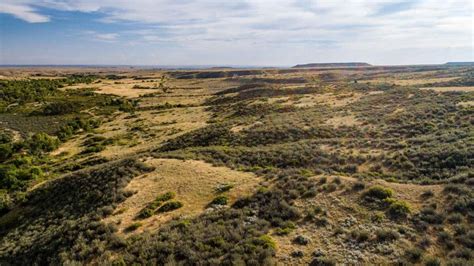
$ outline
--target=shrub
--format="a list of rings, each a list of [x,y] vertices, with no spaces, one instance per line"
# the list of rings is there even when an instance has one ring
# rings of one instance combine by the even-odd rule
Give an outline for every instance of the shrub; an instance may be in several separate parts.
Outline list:
[[[417,248],[412,248],[405,251],[405,257],[411,262],[415,263],[420,261],[423,256],[423,252],[421,249]]]
[[[12,145],[10,143],[6,143],[4,144],[0,144],[0,162],[4,161],[8,159],[12,156],[13,152]]]
[[[9,211],[12,205],[12,201],[10,197],[7,193],[2,193],[4,192],[0,191],[0,215],[5,213]]]
[[[268,235],[262,235],[256,240],[261,243],[262,243],[264,247],[273,249],[275,251],[277,246],[275,241]]]
[[[158,207],[164,202],[172,199],[176,196],[174,192],[167,192],[165,193],[160,195],[156,197],[154,201],[150,202],[147,206],[140,211],[137,217],[138,218],[144,219],[152,216],[155,212]]]
[[[461,195],[469,193],[468,189],[467,189],[461,185],[455,184],[448,184],[443,188],[443,192],[447,194],[450,194]]]
[[[466,235],[459,239],[459,242],[464,246],[470,249],[474,249],[474,230],[469,230]]]
[[[392,202],[389,207],[387,213],[393,218],[406,218],[411,211],[411,209],[407,202],[403,201],[397,201],[399,200]]]
[[[371,221],[375,223],[381,223],[385,218],[385,217],[384,213],[380,212],[378,212],[374,213],[371,217]]]
[[[421,220],[430,224],[441,224],[443,223],[444,217],[440,214],[438,214],[434,208],[430,207],[425,207],[420,211],[419,216]]]
[[[364,242],[368,240],[370,235],[368,231],[364,230],[360,230],[356,229],[351,232],[351,237],[357,241],[360,242]]]
[[[429,198],[434,196],[434,192],[431,190],[428,190],[424,191],[421,195],[421,197],[425,198]]]
[[[399,235],[396,231],[388,229],[377,229],[375,233],[377,240],[381,242],[386,241],[391,241],[395,240],[399,238]]]
[[[309,244],[310,240],[306,236],[300,235],[296,236],[293,240],[293,243],[300,245],[305,245]]]
[[[234,185],[230,184],[219,184],[215,189],[216,192],[219,193],[223,193],[228,191],[234,187]]]
[[[448,223],[453,224],[458,224],[462,222],[463,218],[463,216],[461,214],[457,213],[453,213],[449,215],[446,219],[447,222],[448,220]]]
[[[170,201],[165,203],[159,208],[158,208],[157,212],[161,213],[166,212],[172,211],[178,209],[182,207],[184,205],[181,202],[177,201]]]
[[[335,183],[331,183],[329,184],[324,184],[322,187],[322,189],[328,192],[333,192],[337,190],[337,185]]]
[[[41,113],[41,114],[46,115],[60,115],[67,114],[79,111],[79,107],[76,103],[70,102],[64,101],[66,102],[53,102],[46,105],[43,109]]]
[[[427,266],[440,266],[441,264],[441,263],[440,259],[433,257],[429,257],[425,259],[424,265]]]
[[[283,235],[287,235],[293,231],[296,227],[296,225],[292,222],[290,221],[283,224],[283,225],[275,230],[275,234],[278,235],[282,236]]]
[[[134,231],[143,225],[141,224],[143,223],[138,222],[134,222],[136,223],[133,223],[127,227],[126,226],[125,231],[129,232]]]
[[[452,245],[451,242],[452,238],[450,234],[449,233],[445,231],[442,231],[437,233],[437,239],[438,243],[439,243],[446,246],[446,245],[450,246]]]
[[[211,201],[210,205],[227,205],[228,201],[228,197],[223,195],[220,195],[216,197]]]
[[[391,189],[382,187],[383,186],[374,186],[372,187],[371,187],[366,191],[362,194],[362,197],[367,200],[371,201],[376,200],[383,200],[392,197],[393,193],[393,192]]]
[[[300,250],[296,250],[298,251],[294,251],[290,254],[292,257],[299,258],[300,258],[304,256],[304,253]]]
[[[325,226],[329,224],[329,220],[325,217],[320,217],[322,218],[316,218],[315,220],[315,224],[318,226]]]
[[[325,257],[317,257],[319,258],[315,258],[310,262],[309,266],[334,266],[336,265],[336,261],[333,259]]]
[[[57,148],[59,144],[59,140],[57,138],[49,136],[48,134],[44,133],[37,133],[33,135],[25,142],[25,146],[29,149],[30,153],[35,154],[39,154],[44,152],[48,152],[52,151]]]
[[[359,181],[355,183],[354,184],[352,187],[353,190],[358,191],[365,189],[365,183],[360,181]]]
[[[312,188],[310,188],[310,189],[304,192],[302,196],[304,198],[311,198],[316,196],[317,194],[317,193],[316,189]]]

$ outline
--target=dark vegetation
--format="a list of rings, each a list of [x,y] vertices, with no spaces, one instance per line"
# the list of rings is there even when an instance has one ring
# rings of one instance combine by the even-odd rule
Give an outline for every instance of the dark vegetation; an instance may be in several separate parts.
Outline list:
[[[134,160],[125,160],[119,162],[102,165],[89,170],[79,171],[48,183],[28,195],[21,209],[14,210],[1,217],[0,224],[0,264],[24,265],[33,262],[40,264],[66,264],[75,261],[87,261],[100,254],[107,248],[113,248],[121,245],[121,240],[116,238],[113,234],[116,230],[113,225],[107,225],[100,222],[101,217],[111,214],[115,206],[132,194],[123,189],[134,176],[151,170],[150,168]],[[29,232],[24,235],[20,232]]]

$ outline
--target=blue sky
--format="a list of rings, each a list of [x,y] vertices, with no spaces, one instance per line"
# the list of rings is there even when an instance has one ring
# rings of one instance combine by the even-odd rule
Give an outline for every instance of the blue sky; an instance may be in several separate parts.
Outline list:
[[[102,0],[0,0],[0,64],[113,64],[136,65],[248,65],[287,66],[300,63],[323,62],[363,61],[375,64],[404,64],[443,63],[449,61],[474,61],[474,50],[473,1],[468,0],[246,0],[221,1],[217,0]]]

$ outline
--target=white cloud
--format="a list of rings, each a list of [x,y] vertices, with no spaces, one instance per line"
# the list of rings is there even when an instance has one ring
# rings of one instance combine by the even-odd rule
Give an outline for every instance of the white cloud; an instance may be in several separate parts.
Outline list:
[[[9,3],[5,1],[4,3],[3,0],[0,4],[0,13],[5,13],[10,14],[18,18],[28,22],[31,23],[39,23],[46,22],[50,21],[49,17],[45,15],[42,15],[36,12],[33,8],[26,4],[20,3]]]

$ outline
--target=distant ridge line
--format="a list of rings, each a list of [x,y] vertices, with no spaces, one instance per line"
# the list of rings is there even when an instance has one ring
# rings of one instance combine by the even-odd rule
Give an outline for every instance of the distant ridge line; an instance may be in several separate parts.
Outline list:
[[[363,62],[346,62],[344,63],[314,63],[302,64],[298,64],[292,67],[293,68],[325,68],[332,67],[330,68],[339,67],[368,67],[373,65]]]

